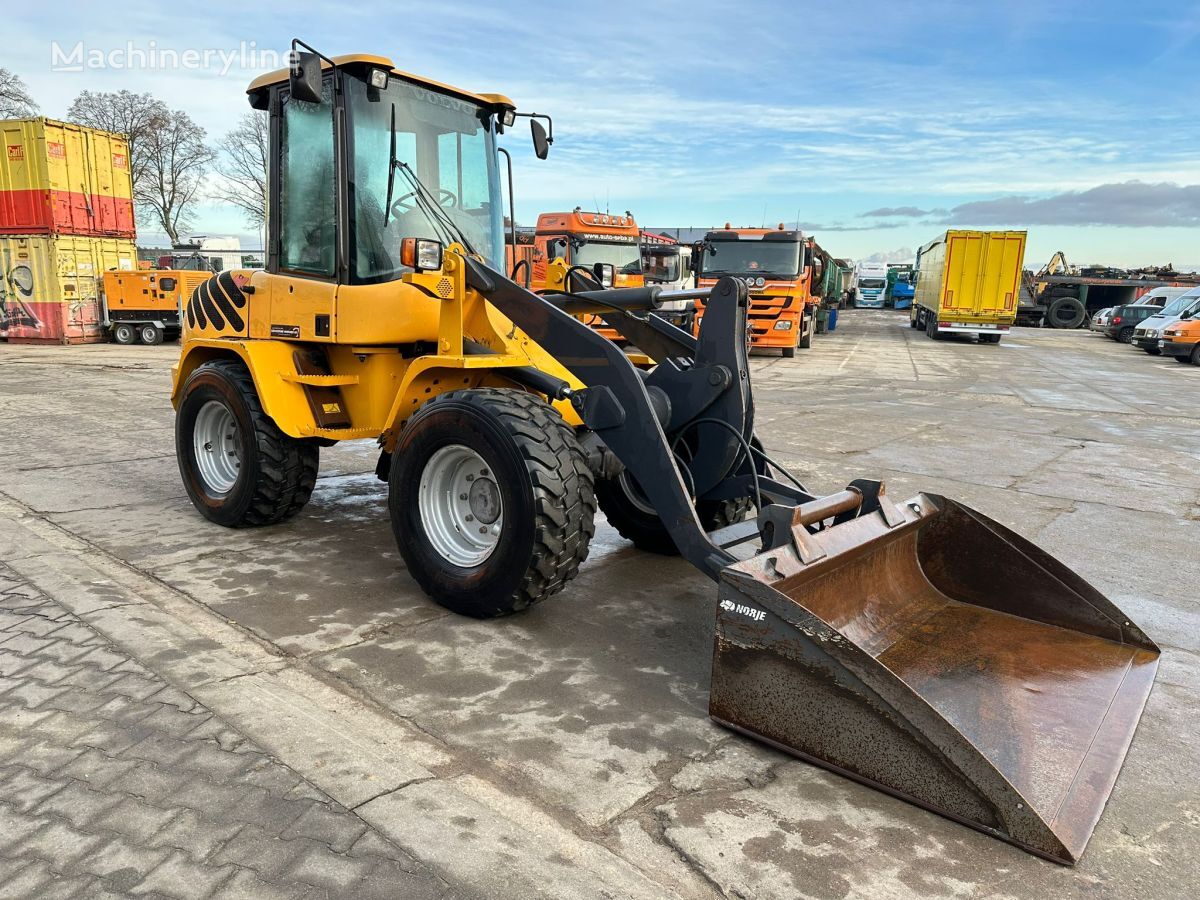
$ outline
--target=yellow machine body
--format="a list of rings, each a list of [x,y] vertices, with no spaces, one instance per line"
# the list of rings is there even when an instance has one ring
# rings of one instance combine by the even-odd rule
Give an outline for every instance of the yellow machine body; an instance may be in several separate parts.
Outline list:
[[[401,281],[369,285],[343,285],[255,270],[226,272],[205,281],[192,295],[185,318],[180,362],[173,369],[173,403],[178,406],[181,388],[195,367],[218,358],[240,358],[248,367],[266,412],[289,437],[335,440],[377,438],[389,453],[407,419],[428,400],[448,391],[487,386],[515,386],[504,370],[529,366],[579,388],[581,384],[568,370],[463,283],[462,248],[456,245],[447,250],[442,271],[406,274]],[[323,372],[306,371],[296,354],[321,351]],[[577,412],[565,401],[555,405],[569,424],[580,425]],[[465,353],[466,341],[484,346],[489,353]]]

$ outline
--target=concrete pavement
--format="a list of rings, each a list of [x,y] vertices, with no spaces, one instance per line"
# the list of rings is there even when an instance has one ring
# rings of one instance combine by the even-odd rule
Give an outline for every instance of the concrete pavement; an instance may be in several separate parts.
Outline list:
[[[1181,896],[1193,879],[1200,818],[1193,698],[1200,676],[1195,585],[1200,582],[1199,370],[1161,362],[1087,332],[1017,331],[998,346],[931,341],[891,312],[849,311],[833,333],[793,360],[762,358],[753,362],[760,434],[771,451],[818,491],[832,491],[856,476],[884,476],[895,496],[925,490],[958,498],[1036,540],[1105,591],[1165,648],[1163,666],[1132,751],[1083,862],[1072,871],[1038,860],[965,828],[732,735],[705,716],[714,587],[683,562],[641,555],[601,522],[589,561],[564,593],[516,618],[483,624],[448,615],[417,591],[396,554],[370,444],[326,449],[313,501],[295,521],[267,530],[227,531],[205,523],[185,500],[175,467],[168,396],[172,347],[0,348],[0,556],[13,574],[241,737],[405,858],[423,889],[481,896],[902,897]]]

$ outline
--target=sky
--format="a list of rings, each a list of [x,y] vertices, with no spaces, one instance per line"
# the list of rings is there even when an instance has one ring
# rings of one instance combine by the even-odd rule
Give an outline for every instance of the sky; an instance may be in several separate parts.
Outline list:
[[[1029,229],[1026,264],[1035,267],[1060,248],[1072,262],[1128,266],[1173,263],[1179,268],[1200,269],[1200,160],[1194,132],[1200,89],[1200,4],[1189,2],[961,2],[707,2],[468,2],[464,0],[341,4],[257,3],[187,5],[125,0],[116,16],[109,4],[64,2],[9,11],[0,65],[21,75],[46,116],[61,116],[81,89],[149,91],[190,114],[215,146],[246,109],[245,85],[264,68],[256,51],[284,52],[295,35],[330,55],[358,52],[389,56],[398,68],[476,91],[508,94],[522,110],[552,114],[555,142],[548,161],[534,159],[526,130],[514,128],[503,140],[514,156],[517,222],[531,225],[539,212],[580,206],[632,212],[643,226],[800,225],[837,257],[901,259],[948,227]],[[121,65],[128,48],[209,51],[209,66],[169,69]],[[246,248],[261,241],[235,210],[207,202],[198,209],[195,232],[240,235]],[[53,70],[53,45],[67,55],[81,42],[87,51],[116,52],[115,64],[69,72]]]

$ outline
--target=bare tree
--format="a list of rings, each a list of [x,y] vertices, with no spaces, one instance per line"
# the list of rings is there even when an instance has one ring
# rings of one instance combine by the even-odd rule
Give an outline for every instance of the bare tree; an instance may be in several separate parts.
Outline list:
[[[148,162],[149,153],[147,137],[150,132],[160,129],[169,118],[170,112],[164,103],[148,93],[136,93],[123,90],[113,93],[84,91],[77,96],[68,110],[67,116],[70,121],[87,126],[125,135],[129,144],[130,170],[136,192],[144,180],[149,167]]]
[[[182,110],[173,110],[153,128],[147,130],[144,141],[146,153],[146,170],[141,181],[134,186],[135,201],[153,215],[174,244],[179,242],[179,232],[190,224],[192,211],[204,181],[204,177],[215,156],[205,143],[205,132]]]
[[[23,80],[17,75],[4,68],[0,68],[0,118],[20,118],[37,114],[38,106],[31,97]]]
[[[259,227],[265,222],[267,195],[268,134],[268,117],[264,112],[253,111],[243,115],[235,128],[228,132],[224,138],[222,152],[216,165],[219,180],[211,192],[213,198],[241,209],[249,224]]]

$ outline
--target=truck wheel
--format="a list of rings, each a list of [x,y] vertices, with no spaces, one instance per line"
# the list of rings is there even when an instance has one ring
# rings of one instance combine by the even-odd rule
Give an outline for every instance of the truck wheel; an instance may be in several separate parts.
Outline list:
[[[1200,342],[1193,349],[1190,358],[1191,364],[1195,366],[1200,366]]]
[[[111,331],[112,338],[115,343],[122,345],[130,345],[134,343],[137,338],[137,332],[132,324],[121,322],[113,325]]]
[[[1052,301],[1046,313],[1046,320],[1051,327],[1068,329],[1080,327],[1087,318],[1085,306],[1076,298],[1069,296],[1062,296]]]
[[[1131,326],[1120,329],[1117,335],[1117,340],[1121,343],[1127,344],[1131,343],[1134,329]]]
[[[642,550],[663,555],[678,555],[679,551],[662,521],[631,476],[624,470],[613,479],[602,479],[596,483],[596,494],[600,509],[619,534]],[[697,515],[705,531],[711,531],[743,520],[752,508],[751,500],[745,498],[737,500],[715,501],[700,501],[696,507]]]
[[[315,485],[319,460],[318,445],[286,436],[263,411],[248,369],[241,361],[219,360],[200,365],[187,379],[176,418],[175,431],[177,459],[184,484],[192,503],[209,520],[231,528],[274,524],[297,514],[308,501]]]
[[[812,345],[814,326],[810,318],[807,330],[803,330],[797,345],[801,349],[810,349]],[[802,318],[801,323],[803,329],[804,321]]]
[[[926,319],[926,330],[927,336],[934,340],[940,340],[941,336],[938,330],[936,317],[927,314]]]
[[[147,345],[156,345],[162,343],[163,339],[163,330],[152,324],[147,324],[140,327],[138,332],[141,342]]]
[[[981,334],[979,337],[980,343],[984,343],[999,344],[1003,335],[993,334]]]
[[[392,456],[388,501],[392,527],[401,555],[417,583],[436,602],[453,612],[477,618],[492,618],[517,612],[559,591],[572,578],[587,555],[594,528],[595,499],[592,473],[573,429],[542,398],[516,390],[486,388],[449,392],[428,402],[410,419]]]
[[[794,358],[796,355],[796,347],[786,347],[782,349],[782,354],[783,358]]]

